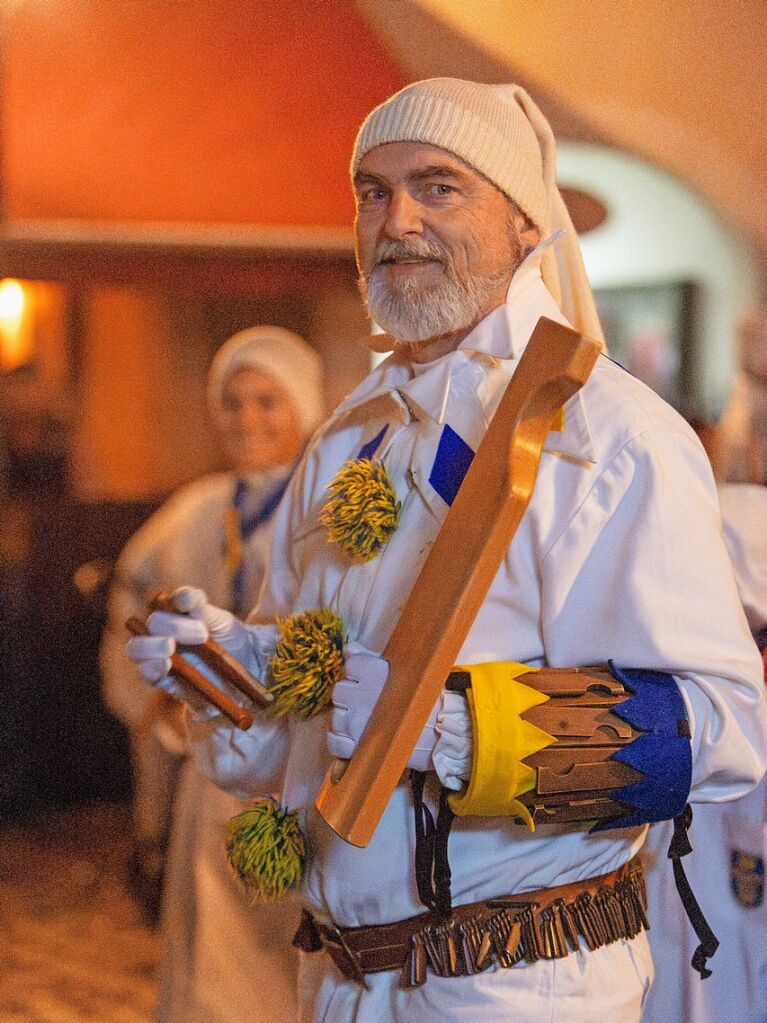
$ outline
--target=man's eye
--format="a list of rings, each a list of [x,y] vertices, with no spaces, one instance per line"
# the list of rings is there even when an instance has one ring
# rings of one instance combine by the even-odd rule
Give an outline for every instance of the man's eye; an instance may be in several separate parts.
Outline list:
[[[359,201],[362,203],[379,203],[386,200],[386,189],[379,187],[371,187],[366,189],[365,189],[359,193]]]
[[[439,197],[448,196],[455,192],[456,190],[453,186],[440,182],[429,184],[428,189],[430,195]]]

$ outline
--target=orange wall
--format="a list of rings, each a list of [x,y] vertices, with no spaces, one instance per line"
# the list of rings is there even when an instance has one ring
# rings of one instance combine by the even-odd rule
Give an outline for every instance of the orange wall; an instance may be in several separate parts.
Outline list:
[[[3,189],[7,216],[18,218],[64,218],[326,225],[348,224],[353,213],[346,168],[357,126],[370,108],[406,82],[402,73],[382,49],[351,0],[47,0],[18,0],[6,9],[6,54],[3,105]]]

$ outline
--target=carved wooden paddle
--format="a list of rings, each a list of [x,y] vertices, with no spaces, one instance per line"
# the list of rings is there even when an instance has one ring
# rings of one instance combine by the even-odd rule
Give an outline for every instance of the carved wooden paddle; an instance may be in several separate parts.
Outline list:
[[[492,582],[530,500],[545,439],[560,408],[585,383],[600,351],[600,345],[547,318],[540,318],[412,590],[399,621],[382,655],[391,665],[387,682],[351,760],[335,760],[316,798],[316,808],[334,831],[351,845],[368,845]]]

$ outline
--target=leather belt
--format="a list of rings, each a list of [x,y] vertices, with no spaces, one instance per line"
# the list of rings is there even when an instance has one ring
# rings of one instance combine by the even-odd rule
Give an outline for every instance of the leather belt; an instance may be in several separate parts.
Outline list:
[[[344,976],[365,985],[365,974],[400,969],[404,986],[417,986],[425,981],[428,969],[440,976],[465,976],[482,972],[494,963],[507,968],[524,959],[531,963],[542,958],[561,958],[581,947],[581,937],[589,950],[624,938],[628,939],[649,928],[646,913],[646,898],[641,864],[635,859],[606,875],[578,882],[453,907],[449,918],[427,913],[388,924],[347,928],[320,923],[306,910],[292,943],[306,952],[326,951]]]

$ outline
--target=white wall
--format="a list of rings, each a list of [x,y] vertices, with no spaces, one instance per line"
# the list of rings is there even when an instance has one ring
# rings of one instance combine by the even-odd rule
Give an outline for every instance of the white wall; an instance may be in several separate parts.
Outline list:
[[[728,394],[732,373],[732,348],[737,321],[742,313],[750,308],[756,294],[756,269],[749,249],[736,233],[728,229],[705,201],[672,176],[647,163],[625,153],[584,144],[558,143],[558,183],[594,194],[608,207],[609,217],[603,225],[582,237],[581,244],[587,270],[593,287],[645,284],[662,281],[691,280],[697,283],[700,303],[696,316],[701,347],[700,378],[706,411],[714,415],[720,411]]]

